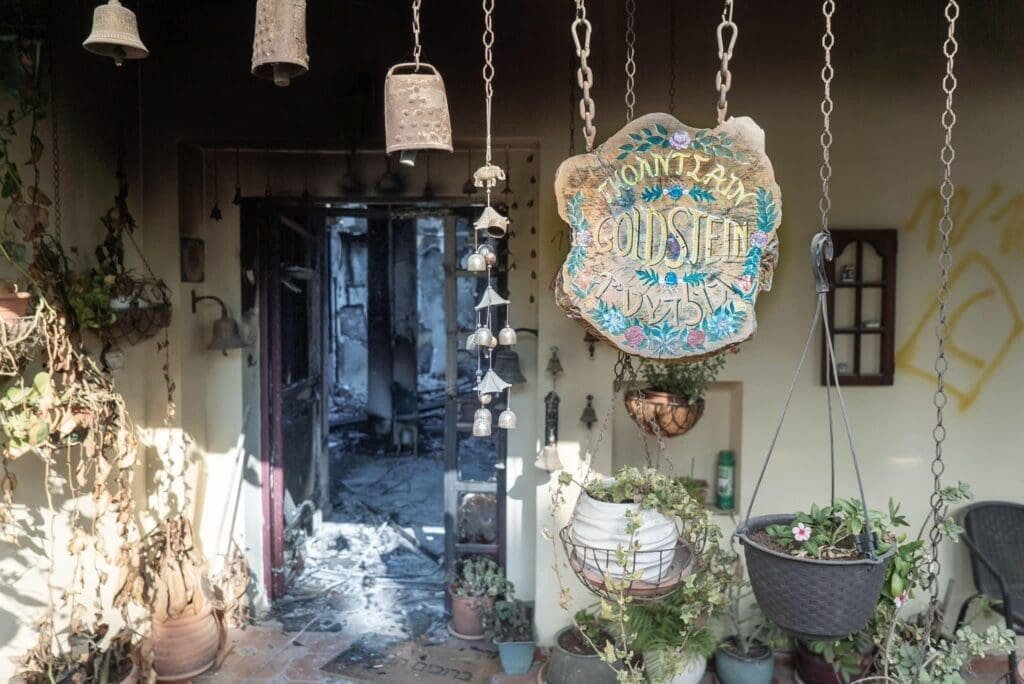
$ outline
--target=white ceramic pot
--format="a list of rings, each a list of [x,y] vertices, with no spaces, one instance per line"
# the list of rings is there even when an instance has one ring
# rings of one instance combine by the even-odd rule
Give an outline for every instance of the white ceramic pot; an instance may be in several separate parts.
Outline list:
[[[685,669],[671,680],[671,684],[698,684],[703,678],[706,672],[707,666],[707,659],[700,657],[695,657],[694,659],[687,662]]]
[[[643,582],[657,582],[664,569],[664,564],[677,545],[678,531],[674,520],[655,510],[641,508],[639,504],[614,504],[595,500],[584,492],[576,508],[572,523],[572,541],[583,547],[589,547],[582,560],[585,567],[599,574],[609,574],[618,579],[638,571]],[[628,547],[632,540],[638,542],[641,553],[630,556],[625,567],[617,562],[614,552],[619,547]],[[632,511],[633,515],[642,521],[639,529],[632,535],[625,530],[629,521],[626,516],[627,511]],[[610,552],[593,554],[588,549],[602,549]],[[665,550],[666,554],[652,553]]]

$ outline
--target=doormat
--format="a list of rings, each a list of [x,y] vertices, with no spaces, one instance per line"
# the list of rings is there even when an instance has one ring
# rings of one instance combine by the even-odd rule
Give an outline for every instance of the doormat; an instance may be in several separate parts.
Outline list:
[[[376,682],[380,684],[405,684],[412,681],[429,683],[458,682],[473,682],[481,684],[488,682],[492,676],[500,671],[500,663],[494,651],[456,641],[447,643],[422,645],[412,642],[387,643],[381,637],[367,635],[321,667],[322,671],[346,677],[359,682]]]

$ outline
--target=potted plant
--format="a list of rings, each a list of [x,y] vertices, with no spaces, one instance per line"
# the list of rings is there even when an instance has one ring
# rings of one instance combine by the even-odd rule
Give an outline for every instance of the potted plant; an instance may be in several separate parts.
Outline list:
[[[115,275],[103,272],[99,267],[89,271],[73,274],[67,287],[67,300],[79,329],[99,330],[113,323],[116,318],[112,309],[112,301],[114,297],[114,289],[117,279]]]
[[[18,660],[17,675],[10,681],[22,684],[50,684],[54,682],[108,682],[112,684],[137,684],[140,680],[138,649],[130,629],[124,628],[108,641],[109,625],[100,623],[93,629],[77,631],[68,636],[68,647],[54,654],[49,632],[41,632],[39,641],[35,647]]]
[[[458,563],[457,572],[449,578],[448,589],[452,604],[452,620],[449,629],[456,637],[471,640],[481,639],[484,635],[483,612],[490,609],[498,598],[503,598],[511,595],[513,590],[512,584],[506,579],[503,570],[491,559],[485,557],[465,558]]]
[[[500,661],[504,672],[510,675],[524,675],[531,669],[535,648],[535,641],[533,633],[532,608],[525,602],[519,599],[510,598],[496,601],[483,612],[485,630],[498,648]]]
[[[707,526],[709,519],[701,504],[690,495],[682,482],[651,469],[628,467],[607,478],[598,477],[585,484],[567,531],[567,552],[574,569],[590,587],[608,589],[607,581],[623,583],[626,594],[641,595],[656,593],[671,588],[692,570],[695,554],[693,546],[683,535],[684,529],[695,538]],[[564,472],[561,481],[572,477]]]
[[[695,684],[702,679],[707,667],[707,659],[716,650],[716,639],[709,623],[722,615],[729,605],[731,588],[736,581],[734,572],[735,556],[713,544],[704,553],[695,572],[674,592],[658,601],[637,603],[627,607],[628,623],[633,631],[630,641],[632,652],[642,657],[644,673],[649,681],[658,684]]]
[[[725,354],[721,353],[698,361],[687,363],[645,360],[639,368],[647,387],[640,389],[631,389],[625,393],[624,400],[629,415],[647,434],[671,437],[686,434],[702,416],[705,405],[704,398],[709,384],[715,380],[725,363]]]
[[[15,284],[4,281],[0,281],[0,321],[11,321],[19,319],[26,316],[31,298],[30,293],[19,290]]]
[[[737,527],[736,536],[744,546],[746,562],[755,596],[765,615],[781,628],[800,638],[812,640],[841,640],[865,627],[874,611],[899,541],[892,529],[892,517],[899,517],[890,500],[890,517],[875,511],[865,511],[862,500],[837,498],[834,503],[824,507],[812,506],[810,512],[749,518]],[[871,553],[864,544],[873,539],[874,549]]]
[[[716,675],[722,684],[770,684],[774,673],[774,656],[771,646],[774,626],[760,614],[755,605],[743,605],[752,594],[749,585],[742,581],[743,569],[737,557],[734,574],[735,582],[729,591],[730,599],[729,607],[724,616],[729,628],[729,633],[719,644],[715,652]]]
[[[595,610],[580,610],[575,613],[572,624],[564,628],[557,634],[545,668],[545,677],[547,684],[615,684],[618,678],[616,669],[610,668],[602,659],[600,655],[612,639],[609,633],[611,627],[601,620]]]

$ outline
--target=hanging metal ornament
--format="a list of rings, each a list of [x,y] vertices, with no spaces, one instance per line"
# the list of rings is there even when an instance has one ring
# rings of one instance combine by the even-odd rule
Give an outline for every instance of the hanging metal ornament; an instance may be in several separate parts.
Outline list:
[[[630,122],[601,145],[594,147],[594,104],[589,92],[593,84],[589,63],[591,27],[583,0],[577,0],[572,32],[580,65],[576,76],[582,92],[580,108],[588,151],[565,160],[556,172],[555,187],[559,213],[569,226],[570,248],[556,281],[556,302],[567,314],[624,353],[656,359],[697,359],[740,344],[756,332],[755,306],[759,292],[769,290],[778,256],[778,227],[781,221],[781,193],[765,150],[765,133],[750,117],[725,118],[731,77],[728,67],[738,30],[732,19],[733,0],[726,0],[718,32],[720,67],[716,80],[718,127],[708,129],[685,125],[669,114],[648,114],[632,120],[635,73],[635,1],[627,2],[626,109]]]
[[[484,394],[499,394],[512,385],[501,378],[492,370],[488,370],[477,387],[478,392]]]
[[[479,347],[490,347],[491,343],[493,340],[493,332],[488,328],[483,326],[478,328],[474,336],[474,342]]]
[[[513,327],[506,325],[499,331],[498,340],[499,345],[510,346],[517,344],[517,333]]]
[[[477,231],[484,231],[489,236],[495,238],[501,238],[505,236],[507,232],[509,222],[508,218],[502,215],[495,209],[488,205],[482,212],[479,218],[475,221],[474,226]],[[488,195],[491,193],[488,189]]]
[[[481,243],[475,252],[484,259],[485,267],[492,267],[496,265],[497,261],[497,255],[493,248],[488,243]]]
[[[467,269],[471,272],[484,272],[487,270],[488,266],[485,256],[477,252],[475,252],[470,254],[467,260]]]
[[[386,153],[401,152],[401,164],[413,166],[418,150],[438,150],[453,151],[451,126],[446,94],[442,77],[434,66],[421,62],[420,27],[420,12],[421,0],[412,0],[414,46],[413,51],[414,62],[396,64],[388,70],[385,82],[385,113]]]
[[[123,66],[124,60],[133,60],[147,58],[150,53],[140,38],[136,15],[117,0],[110,0],[106,4],[98,6],[94,9],[92,29],[82,45],[89,52],[113,59],[117,67]]]
[[[503,306],[509,304],[509,300],[505,299],[499,294],[489,285],[488,285],[478,304],[474,307],[477,311],[486,310],[495,306]]]
[[[507,408],[499,414],[498,423],[499,428],[508,430],[515,429],[517,425],[517,416],[511,409]]]
[[[474,421],[486,421],[489,425],[493,420],[491,411],[488,408],[480,407],[475,411],[474,416]]]
[[[216,151],[213,152],[213,187],[214,203],[210,213],[210,218],[215,221],[221,221],[223,217],[222,212],[219,206],[219,179],[217,157]]]
[[[257,0],[251,71],[255,76],[272,81],[279,87],[289,86],[291,80],[306,73],[310,67],[306,35],[306,0]]]

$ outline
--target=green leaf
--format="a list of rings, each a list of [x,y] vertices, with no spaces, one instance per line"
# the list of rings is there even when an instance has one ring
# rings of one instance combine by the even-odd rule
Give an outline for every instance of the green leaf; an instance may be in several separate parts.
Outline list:
[[[663,136],[667,135],[667,129],[661,124],[656,124],[655,128],[656,128],[657,132]]]

